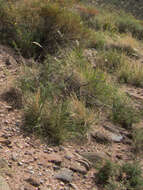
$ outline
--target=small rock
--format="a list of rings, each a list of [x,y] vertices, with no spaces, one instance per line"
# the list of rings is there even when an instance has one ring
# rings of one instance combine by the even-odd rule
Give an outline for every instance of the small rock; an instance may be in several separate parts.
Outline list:
[[[22,162],[18,162],[18,166],[22,166],[24,164]]]
[[[116,158],[121,160],[122,159],[122,155],[116,155]]]
[[[35,187],[39,187],[40,186],[40,182],[37,178],[31,177],[28,178],[24,180],[29,183],[29,184],[34,186]]]
[[[75,184],[71,183],[70,182],[70,186],[73,188],[71,189],[78,190],[78,188]]]
[[[60,165],[62,161],[62,157],[59,155],[55,153],[51,153],[53,154],[48,154],[45,158],[47,161],[52,162],[56,164]]]
[[[72,158],[73,157],[69,155],[65,155],[65,157],[66,159],[71,160]]]
[[[64,168],[63,168],[56,174],[55,174],[54,178],[55,176],[55,178],[65,182],[71,182],[73,179],[73,173],[70,169]]]
[[[76,162],[74,163],[70,166],[70,169],[76,172],[78,172],[82,174],[86,174],[87,172],[86,168],[83,166],[82,166]]]
[[[9,146],[11,143],[11,141],[3,137],[0,137],[0,143],[4,145]]]
[[[60,168],[61,167],[54,165],[56,166],[53,166],[54,171],[55,170],[59,170]]]
[[[69,151],[66,151],[65,158],[69,160],[71,160],[73,158],[73,154]]]
[[[13,161],[17,161],[17,154],[13,153],[12,152],[11,158]]]

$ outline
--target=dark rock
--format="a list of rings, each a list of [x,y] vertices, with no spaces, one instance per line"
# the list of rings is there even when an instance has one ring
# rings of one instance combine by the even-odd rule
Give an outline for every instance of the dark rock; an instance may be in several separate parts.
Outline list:
[[[55,176],[55,178],[65,182],[71,182],[73,179],[73,173],[70,169],[64,168],[63,168],[56,174],[55,174],[54,178]]]

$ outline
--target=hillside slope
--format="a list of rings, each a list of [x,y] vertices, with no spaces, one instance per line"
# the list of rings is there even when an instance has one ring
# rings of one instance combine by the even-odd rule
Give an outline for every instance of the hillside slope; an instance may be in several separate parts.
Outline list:
[[[55,0],[51,1],[43,0],[20,0],[10,1],[0,0],[0,106],[0,151],[1,155],[0,162],[0,182],[0,190],[36,190],[143,190],[143,160],[142,156],[143,150],[143,67],[143,28],[142,21],[124,11],[111,6],[112,1],[78,1]],[[141,18],[141,1],[136,1],[137,8],[135,14]],[[133,4],[128,0],[126,6],[129,12],[132,10]],[[113,0],[117,7],[118,1]]]

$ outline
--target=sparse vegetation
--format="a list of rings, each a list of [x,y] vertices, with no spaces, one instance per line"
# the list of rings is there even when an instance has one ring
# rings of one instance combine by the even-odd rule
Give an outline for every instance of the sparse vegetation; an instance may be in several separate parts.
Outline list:
[[[118,78],[120,82],[122,82],[134,85],[138,87],[143,87],[143,66],[140,62],[132,60],[130,60],[126,59],[126,61],[122,66],[118,72]]]
[[[19,86],[21,89],[25,98],[26,111],[25,120],[26,118],[25,129],[29,129],[36,132],[42,130],[42,134],[52,137],[52,132],[48,135],[44,130],[47,128],[49,132],[51,127],[55,130],[60,130],[59,137],[64,129],[63,135],[64,134],[66,139],[66,132],[71,133],[76,136],[76,133],[84,137],[91,125],[97,121],[98,109],[102,106],[103,111],[107,112],[107,116],[111,116],[114,121],[121,124],[122,126],[127,128],[137,121],[138,115],[137,110],[131,105],[130,100],[124,93],[119,93],[118,87],[114,83],[110,81],[110,78],[107,73],[101,70],[94,70],[90,64],[82,54],[81,50],[75,50],[66,54],[62,58],[56,59],[53,57],[49,56],[43,64],[37,66],[33,65],[32,69],[27,66],[24,67],[24,73],[20,77],[19,82]],[[53,123],[57,122],[58,119],[63,121],[57,126],[53,127]],[[97,101],[101,102],[100,106],[97,106]],[[56,132],[54,132],[54,139],[56,139],[55,136]],[[59,110],[58,114],[55,110]],[[68,76],[67,73],[71,73]],[[62,105],[62,111],[60,110]],[[64,112],[65,114],[63,119],[63,116]],[[38,128],[34,127],[38,125]],[[53,108],[53,104],[55,105]],[[61,137],[63,139],[62,134]]]
[[[135,155],[140,155],[143,151],[143,129],[142,128],[138,128],[134,130],[133,135],[133,144],[134,152],[137,154]]]
[[[74,140],[85,141],[90,133],[90,129],[96,129],[95,132],[101,129],[108,131],[99,125],[111,121],[119,130],[119,142],[121,137],[121,143],[127,140],[128,145],[132,147],[133,152],[136,156],[140,156],[142,152],[143,140],[143,129],[135,129],[133,124],[138,123],[142,118],[142,110],[138,108],[138,104],[134,97],[130,97],[129,94],[124,92],[122,87],[125,82],[127,86],[143,87],[143,60],[142,55],[143,47],[142,43],[143,37],[143,23],[130,14],[114,8],[93,6],[95,2],[70,0],[71,1],[61,0],[18,0],[10,1],[0,0],[0,43],[14,47],[19,57],[21,56],[23,61],[20,66],[21,72],[17,78],[16,87],[12,88],[1,95],[2,101],[7,101],[12,107],[12,109],[22,109],[23,113],[23,131],[37,136],[44,139],[47,143],[60,144],[66,141]],[[143,187],[143,183],[141,179],[141,168],[139,164],[135,162],[128,163],[119,163],[115,164],[110,161],[104,162],[95,176],[95,181],[99,188],[107,190],[141,190]],[[108,130],[110,139],[112,136],[114,130]],[[114,143],[114,137],[111,143],[106,143],[107,148]],[[117,0],[113,2],[117,5]],[[104,142],[101,146],[105,146]]]
[[[32,56],[40,58],[42,63],[38,64],[24,65],[19,81],[18,86],[22,90],[25,107],[25,129],[36,131],[36,133],[47,135],[54,139],[56,135],[56,129],[58,134],[57,141],[63,138],[61,133],[67,134],[73,131],[84,136],[92,124],[97,118],[99,109],[106,113],[107,117],[126,128],[130,128],[132,124],[137,122],[140,114],[134,107],[130,98],[122,92],[119,92],[119,88],[116,80],[138,86],[142,86],[142,67],[140,63],[136,64],[129,62],[130,58],[137,52],[133,48],[141,48],[138,41],[133,38],[134,36],[141,40],[142,28],[140,22],[130,15],[123,13],[116,12],[112,13],[106,9],[98,9],[72,1],[67,4],[66,1],[44,1],[38,0],[6,2],[1,0],[1,24],[2,32],[6,26],[6,31],[0,33],[0,37],[3,43],[14,45],[21,53],[27,57]],[[93,67],[83,55],[83,50],[86,46],[97,50],[96,59],[96,68]],[[44,132],[54,130],[54,137],[51,132]],[[118,34],[125,33],[128,37]],[[43,60],[39,57],[44,53]],[[71,126],[69,130],[67,124]],[[56,114],[51,116],[54,112]]]

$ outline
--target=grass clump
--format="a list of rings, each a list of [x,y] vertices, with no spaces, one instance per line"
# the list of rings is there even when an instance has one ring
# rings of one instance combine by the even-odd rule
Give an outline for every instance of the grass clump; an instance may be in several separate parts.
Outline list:
[[[134,37],[141,40],[142,38],[143,40],[143,27],[140,22],[141,21],[136,20],[132,15],[124,14],[126,13],[121,12],[121,14],[119,14],[119,16],[116,21],[116,26],[118,27],[118,31],[121,33],[126,33],[130,32]]]
[[[135,190],[142,189],[143,187],[142,174],[140,166],[138,163],[130,164],[132,163],[127,163],[123,165],[121,169],[121,173],[122,172],[126,174],[126,177],[123,179],[124,183],[127,188],[127,189],[131,190],[133,189]]]
[[[90,48],[94,48],[98,50],[104,50],[105,49],[106,41],[105,35],[104,32],[99,31],[101,32],[97,31],[98,32],[93,31],[93,35],[90,41],[89,40],[89,45],[86,45]]]
[[[21,77],[20,82],[20,87],[24,93],[26,102],[25,114],[25,125],[24,130],[29,132],[33,132],[41,136],[41,135],[47,137],[52,141],[56,143],[61,143],[63,140],[77,136],[80,138],[86,137],[86,133],[90,127],[96,120],[96,115],[92,109],[87,108],[85,102],[79,97],[80,91],[80,81],[73,81],[75,80],[79,80],[75,78],[76,75],[72,76],[71,74],[67,77],[67,71],[69,71],[69,62],[65,63],[63,59],[61,60],[54,59],[54,57],[49,57],[42,66],[38,66],[35,70],[35,74],[26,73]],[[30,70],[30,72],[34,72],[34,69]],[[79,86],[75,83],[78,82]],[[29,99],[29,96],[33,98]],[[28,69],[25,70],[28,71]],[[75,93],[75,95],[72,94]]]
[[[124,64],[125,59],[124,55],[120,53],[114,49],[113,49],[106,51],[100,53],[102,54],[99,54],[99,58],[97,58],[97,66],[102,69],[108,71],[106,72],[112,73],[120,69],[121,65]]]
[[[134,152],[137,154],[135,155],[140,155],[143,151],[143,129],[142,128],[138,128],[134,130],[133,133],[133,142]]]
[[[127,83],[133,85],[137,86],[138,87],[143,87],[143,67],[141,63],[137,61],[136,62],[132,60],[127,60],[122,66],[118,72],[117,71],[118,80],[121,82]]]
[[[96,177],[98,184],[99,185],[103,187],[107,190],[111,189],[116,190],[117,188],[120,190],[127,190],[125,189],[134,190],[142,189],[143,185],[142,178],[142,173],[140,167],[141,166],[137,163],[127,163],[120,165],[115,165],[115,164],[108,161],[104,164],[104,166],[100,168],[96,176]]]
[[[117,122],[118,123],[122,125],[122,127],[126,128],[128,128],[126,129],[131,128],[133,123],[137,123],[138,122],[140,118],[140,114],[135,110],[129,98],[123,94],[119,95],[121,96],[117,95],[113,101],[112,108],[112,118],[115,123]]]
[[[104,185],[108,183],[109,179],[109,178],[114,177],[112,176],[116,174],[114,172],[115,169],[113,163],[112,163],[108,161],[107,161],[103,167],[101,168],[97,174],[97,180],[98,184],[100,184]]]
[[[89,27],[96,29],[94,30],[107,31],[113,34],[120,32],[118,33],[131,33],[133,37],[134,37],[140,40],[143,39],[143,27],[140,21],[134,18],[133,16],[122,11],[118,11],[115,9],[114,11],[106,8],[99,10],[99,14],[98,14],[88,21],[90,22],[88,23]]]

